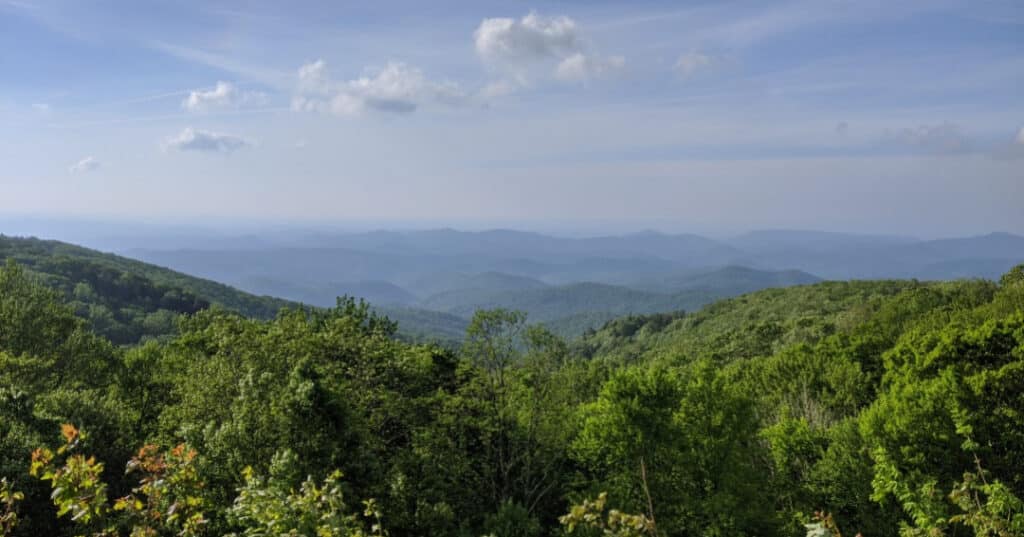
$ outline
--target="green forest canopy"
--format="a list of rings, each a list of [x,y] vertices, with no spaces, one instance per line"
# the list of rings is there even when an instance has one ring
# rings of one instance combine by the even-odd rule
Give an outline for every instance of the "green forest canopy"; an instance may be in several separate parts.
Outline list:
[[[61,242],[0,235],[0,260],[13,259],[42,283],[56,290],[77,315],[87,320],[92,330],[117,344],[136,344],[149,339],[165,339],[177,333],[177,315],[194,313],[211,306],[220,307],[251,318],[272,319],[284,307],[306,307],[290,301],[268,296],[256,296],[223,284],[185,274],[154,265]],[[469,321],[460,317],[435,311],[392,307],[378,309],[402,323],[401,337],[419,341],[436,340],[449,343],[459,341]]]
[[[847,535],[1021,535],[1024,529],[1024,267],[1017,267],[997,283],[981,280],[927,283],[912,281],[834,282],[750,294],[719,302],[694,313],[623,317],[571,344],[509,310],[477,311],[459,350],[397,340],[395,324],[350,299],[329,310],[284,309],[271,319],[205,307],[191,295],[159,296],[144,285],[119,299],[143,310],[157,303],[182,309],[174,334],[130,346],[116,346],[75,314],[74,296],[40,284],[27,261],[0,269],[0,529],[12,535],[329,535],[537,536],[594,530],[613,535],[828,535],[841,530]]]

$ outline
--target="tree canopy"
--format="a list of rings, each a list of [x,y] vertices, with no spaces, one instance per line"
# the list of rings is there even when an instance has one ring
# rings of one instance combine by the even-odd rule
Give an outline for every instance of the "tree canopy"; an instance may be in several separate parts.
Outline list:
[[[623,317],[571,344],[512,310],[477,311],[458,350],[401,340],[395,323],[347,297],[328,310],[284,309],[269,319],[205,305],[98,269],[94,286],[62,292],[12,260],[0,272],[0,535],[341,535],[540,537],[559,534],[640,536],[847,535],[1023,535],[1024,523],[1024,291],[1018,266],[997,283],[981,280],[928,283],[912,281],[834,282],[753,293],[713,304],[697,313]],[[116,298],[143,308],[168,306],[175,331],[131,345],[116,345],[77,302],[94,293],[93,305]]]

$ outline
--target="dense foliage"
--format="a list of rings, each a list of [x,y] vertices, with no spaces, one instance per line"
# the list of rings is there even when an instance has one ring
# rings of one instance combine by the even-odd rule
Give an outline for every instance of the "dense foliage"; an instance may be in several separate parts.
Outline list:
[[[396,324],[348,298],[327,310],[285,309],[268,321],[216,308],[196,308],[175,319],[175,334],[132,346],[116,346],[76,315],[74,297],[48,287],[21,265],[7,264],[0,277],[0,535],[341,535],[541,537],[560,534],[642,536],[838,535],[1015,535],[1024,535],[1024,267],[1015,268],[997,283],[982,280],[930,283],[910,281],[834,282],[754,293],[714,304],[697,313],[625,317],[571,345],[514,311],[477,311],[458,350],[396,339]],[[148,305],[146,292],[127,295],[114,295]]]
[[[260,297],[241,292],[222,284],[193,277],[153,265],[56,241],[0,236],[0,261],[13,260],[50,287],[59,291],[65,300],[80,316],[89,320],[93,330],[118,344],[134,344],[145,338],[156,338],[174,333],[178,314],[190,314],[215,304],[250,317],[272,319],[280,309],[291,304],[287,301],[270,297]]]
[[[149,339],[168,339],[177,333],[177,318],[215,305],[251,318],[272,319],[283,307],[298,308],[298,303],[268,296],[256,296],[222,284],[112,254],[107,254],[57,241],[0,236],[0,262],[10,259],[17,262],[40,282],[57,291],[78,316],[87,320],[91,329],[117,345],[136,344]],[[381,307],[377,309],[402,323],[400,336],[409,341],[437,341],[452,344],[460,340],[469,321],[464,318],[440,312],[403,307]]]

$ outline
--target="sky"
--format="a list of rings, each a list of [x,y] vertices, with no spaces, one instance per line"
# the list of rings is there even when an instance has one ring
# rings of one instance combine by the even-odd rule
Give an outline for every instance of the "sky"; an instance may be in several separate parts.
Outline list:
[[[340,2],[88,1],[0,0],[0,215],[186,224],[213,222],[417,222],[424,225],[655,228],[671,231],[717,232],[778,228],[947,236],[1002,231],[1024,233],[1024,1],[814,1]]]

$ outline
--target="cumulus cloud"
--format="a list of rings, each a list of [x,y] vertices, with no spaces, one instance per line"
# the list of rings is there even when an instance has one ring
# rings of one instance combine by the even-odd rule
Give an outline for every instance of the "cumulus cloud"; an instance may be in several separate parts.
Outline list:
[[[70,173],[79,174],[94,171],[100,167],[100,162],[92,156],[86,156],[68,168]]]
[[[518,86],[527,84],[531,71],[538,67],[550,69],[554,64],[552,74],[562,81],[583,81],[607,75],[625,66],[625,58],[618,56],[604,57],[592,52],[575,21],[565,16],[547,17],[531,12],[520,19],[506,18],[489,18],[482,21],[474,33],[474,43],[477,54],[486,65],[512,78]]]
[[[195,112],[201,112],[214,109],[235,108],[246,106],[252,106],[265,104],[267,95],[257,92],[242,92],[230,82],[218,81],[213,89],[197,90],[191,91],[186,99],[182,101],[182,108]]]
[[[426,104],[458,105],[466,100],[467,96],[456,83],[431,80],[419,69],[400,62],[389,62],[384,68],[368,71],[359,78],[338,82],[331,80],[324,60],[318,60],[302,66],[298,72],[297,94],[293,97],[292,108],[296,110],[326,112],[341,116],[356,116],[368,111],[374,111],[398,114],[407,114]]]
[[[325,94],[330,91],[330,85],[327,72],[326,62],[322,59],[301,66],[298,72],[299,88],[301,92],[308,93]]]
[[[714,65],[718,61],[715,57],[696,51],[691,51],[681,55],[674,64],[674,71],[683,78],[688,78]]]
[[[566,16],[552,17],[544,17],[532,12],[517,21],[511,18],[485,18],[474,33],[476,51],[484,61],[495,64],[517,63],[548,58],[564,58],[582,50],[582,44],[576,23]]]
[[[166,140],[163,148],[184,151],[214,152],[228,154],[240,149],[251,147],[251,142],[243,138],[231,135],[200,130],[187,127],[181,133]]]
[[[891,144],[902,147],[934,154],[954,154],[971,152],[973,148],[970,140],[958,125],[947,122],[935,125],[923,125],[912,128],[905,128],[887,132],[884,139]]]
[[[625,67],[625,59],[621,56],[613,56],[606,58],[588,56],[582,53],[577,53],[566,58],[559,63],[556,69],[556,77],[565,81],[585,81],[606,76]]]

